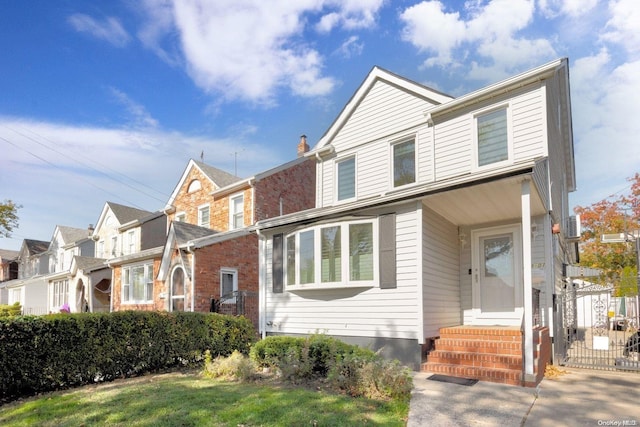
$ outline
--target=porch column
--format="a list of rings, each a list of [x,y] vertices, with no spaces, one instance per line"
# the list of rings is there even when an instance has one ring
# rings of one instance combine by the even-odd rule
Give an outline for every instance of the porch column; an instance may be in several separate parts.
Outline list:
[[[524,328],[524,368],[525,380],[533,380],[534,370],[533,348],[532,287],[532,278],[531,231],[531,216],[530,193],[530,181],[527,179],[521,183],[521,206],[522,228],[523,286],[524,318],[523,322]]]

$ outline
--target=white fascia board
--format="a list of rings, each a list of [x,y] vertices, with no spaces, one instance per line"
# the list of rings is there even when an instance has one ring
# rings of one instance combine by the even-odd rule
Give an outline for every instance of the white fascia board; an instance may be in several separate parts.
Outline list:
[[[499,93],[503,93],[552,76],[558,69],[567,66],[567,58],[561,58],[553,61],[515,76],[454,99],[448,102],[424,111],[427,114],[431,114],[431,116],[449,112],[470,105],[475,104],[485,99],[495,96]]]
[[[535,160],[531,160],[494,170],[456,177],[448,180],[424,184],[418,184],[399,190],[389,191],[350,203],[322,208],[314,208],[270,219],[260,221],[255,224],[255,229],[259,231],[284,226],[295,223],[316,220],[328,216],[367,208],[406,200],[415,197],[422,197],[433,193],[445,191],[463,186],[473,185],[477,182],[485,182],[493,179],[502,179],[507,175],[531,174],[535,165]]]
[[[252,233],[255,229],[255,227],[245,227],[241,229],[218,233],[214,235],[204,237],[192,240],[180,246],[182,248],[196,248],[194,249],[205,247],[217,243],[237,238],[246,236]]]

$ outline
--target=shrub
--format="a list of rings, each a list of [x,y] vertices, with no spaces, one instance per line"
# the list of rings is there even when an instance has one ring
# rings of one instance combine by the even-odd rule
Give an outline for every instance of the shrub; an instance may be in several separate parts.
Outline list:
[[[251,349],[250,356],[258,366],[277,368],[281,374],[283,380],[297,383],[301,381],[326,378],[332,388],[343,391],[353,396],[366,396],[372,398],[408,399],[412,388],[412,380],[411,371],[396,360],[390,361],[368,349],[345,343],[332,337],[320,334],[316,334],[306,338],[281,336],[270,336],[256,343]]]
[[[17,302],[11,305],[0,305],[0,318],[3,318],[14,317],[22,314],[22,307],[19,302]]]
[[[214,356],[231,354],[235,349],[246,354],[255,338],[255,331],[250,321],[241,317],[232,317],[214,313],[177,313],[130,311],[109,313],[54,314],[40,317],[28,316],[0,319],[0,402],[24,395],[64,388],[183,366],[202,364],[202,354],[209,349]]]
[[[219,356],[214,359],[211,355],[211,351],[207,350],[204,357],[204,368],[202,374],[208,378],[220,378],[244,381],[254,378],[256,374],[256,368],[255,364],[250,358],[236,350],[230,356]]]

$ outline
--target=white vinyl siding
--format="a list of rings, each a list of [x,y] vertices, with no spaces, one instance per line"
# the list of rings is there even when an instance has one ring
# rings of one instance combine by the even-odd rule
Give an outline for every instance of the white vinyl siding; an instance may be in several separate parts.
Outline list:
[[[308,334],[318,331],[332,335],[420,339],[417,324],[419,306],[416,302],[420,276],[417,271],[416,246],[419,240],[417,235],[418,225],[413,202],[410,206],[398,207],[396,216],[397,288],[391,289],[381,289],[377,287],[348,289],[348,287],[316,290],[309,289],[279,293],[272,293],[271,262],[271,247],[269,242],[267,247],[266,262],[266,322],[274,326],[267,326],[267,332]],[[336,224],[325,224],[317,227],[329,227]],[[271,243],[271,237],[266,240]],[[345,233],[344,226],[341,233]]]
[[[423,211],[423,236],[422,240],[423,250],[423,317],[425,337],[434,337],[439,335],[439,328],[447,326],[455,326],[461,324],[461,310],[459,272],[459,246],[458,227],[433,211],[425,207]]]
[[[377,81],[339,132],[334,137],[332,144],[339,151],[353,148],[358,145],[393,135],[412,127],[424,124],[424,111],[435,105],[426,100],[415,96],[383,81]]]

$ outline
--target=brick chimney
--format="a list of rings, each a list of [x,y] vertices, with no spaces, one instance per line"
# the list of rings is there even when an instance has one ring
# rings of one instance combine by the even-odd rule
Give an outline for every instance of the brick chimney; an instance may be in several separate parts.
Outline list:
[[[298,143],[297,149],[297,153],[298,157],[302,157],[305,153],[309,151],[309,146],[307,143],[307,139],[306,135],[301,135],[299,145]]]

